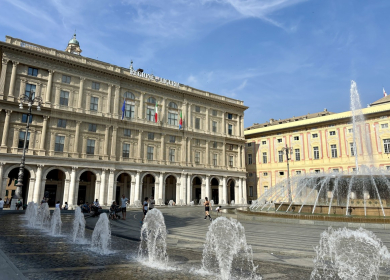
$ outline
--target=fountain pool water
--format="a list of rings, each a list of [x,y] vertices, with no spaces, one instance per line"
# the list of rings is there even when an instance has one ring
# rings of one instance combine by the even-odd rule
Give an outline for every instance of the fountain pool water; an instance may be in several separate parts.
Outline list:
[[[76,240],[82,241],[84,239],[85,233],[85,220],[84,216],[81,211],[81,208],[77,206],[76,207],[75,212],[75,216],[73,221],[73,225],[72,238],[73,242],[76,242]]]
[[[164,217],[160,210],[154,208],[148,212],[144,220],[141,230],[141,241],[138,254],[140,261],[147,264],[157,268],[167,268],[168,257],[166,251],[166,238],[167,232],[165,224]]]
[[[236,220],[223,217],[219,217],[210,224],[206,237],[206,242],[204,246],[202,264],[202,270],[214,274],[220,275],[221,279],[225,280],[233,278],[244,279],[261,279],[261,277],[256,275],[256,265],[254,267],[252,250],[251,246],[247,246],[244,227]]]
[[[49,220],[50,222],[50,212],[49,207],[47,203],[42,203],[38,209],[37,214],[36,223],[35,225],[40,227],[41,229],[48,228],[50,225]]]
[[[311,275],[311,280],[329,279],[354,279],[358,280],[369,279],[378,279],[379,271],[380,267],[388,264],[390,258],[387,247],[383,245],[382,241],[371,232],[361,228],[357,230],[351,230],[346,228],[334,230],[331,227],[322,233],[320,243],[315,249],[317,255],[314,260],[314,268]]]
[[[33,202],[29,202],[26,211],[25,216],[26,214],[27,221],[29,226],[35,227],[37,221],[38,211],[38,204],[37,204]]]
[[[233,206],[235,205],[235,201],[233,200],[232,199],[230,204]]]
[[[169,200],[168,206],[170,207],[174,206],[174,201],[173,200]]]
[[[190,204],[190,206],[194,206],[194,201],[191,201]]]
[[[100,213],[99,219],[95,226],[92,236],[92,238],[91,249],[96,252],[103,255],[111,253],[109,249],[110,249],[111,239],[111,232],[110,225],[108,217],[106,213],[102,213],[101,215]]]
[[[51,219],[51,223],[50,232],[51,234],[56,236],[61,234],[61,229],[62,225],[60,208],[55,208],[55,209],[52,215]]]

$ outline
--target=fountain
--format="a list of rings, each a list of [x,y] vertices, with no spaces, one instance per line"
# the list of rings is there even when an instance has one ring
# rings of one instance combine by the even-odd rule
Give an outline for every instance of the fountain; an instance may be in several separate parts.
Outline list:
[[[210,200],[210,205],[213,206],[214,206],[214,200]]]
[[[33,202],[29,202],[25,213],[28,223],[29,226],[35,227],[37,221],[38,211],[38,204],[37,204]]]
[[[49,227],[50,216],[50,212],[49,207],[47,203],[42,203],[38,209],[36,219],[35,225],[41,227],[39,228],[44,229],[45,227]]]
[[[148,212],[144,220],[141,230],[141,241],[138,255],[140,260],[147,263],[149,265],[155,266],[157,267],[162,266],[166,268],[168,260],[168,257],[166,251],[166,238],[167,232],[164,220],[164,217],[160,210],[154,208]]]
[[[205,201],[204,199],[199,199],[199,204],[197,204],[202,206],[203,206],[203,205]]]
[[[169,200],[168,206],[170,207],[174,206],[174,201],[173,200]]]
[[[314,268],[311,274],[311,280],[330,279],[374,279],[378,279],[380,267],[387,264],[390,256],[387,248],[375,234],[370,231],[365,230],[361,228],[357,230],[351,230],[346,228],[334,230],[331,227],[322,233],[320,243],[315,249],[317,255],[314,260]]]
[[[51,221],[51,225],[50,230],[51,234],[56,236],[61,234],[61,229],[62,225],[60,208],[55,208],[55,209],[52,215]]]
[[[111,237],[111,231],[108,217],[106,213],[102,213],[101,215],[100,213],[99,219],[95,226],[92,236],[92,238],[91,249],[96,252],[103,255],[104,254],[109,254],[110,252],[109,247],[110,249]]]
[[[142,206],[142,204],[140,200],[135,200],[133,206],[136,208],[141,208]]]
[[[73,232],[72,236],[73,238],[73,242],[76,242],[76,240],[82,240],[84,239],[85,231],[85,220],[84,216],[81,211],[81,208],[77,206],[75,210],[75,216],[73,222]]]
[[[233,200],[231,200],[231,204],[230,202],[231,206],[233,206],[235,205],[235,201]]]
[[[225,280],[237,277],[237,279],[262,279],[255,274],[257,268],[253,263],[252,247],[247,245],[244,227],[236,220],[223,217],[219,217],[210,224],[206,237],[206,242],[204,246],[202,264],[202,270],[214,274],[220,275],[221,279]]]
[[[290,179],[281,181],[257,199],[257,201],[250,206],[250,210],[255,211],[263,211],[267,212],[271,210],[280,212],[320,214],[328,214],[370,216],[385,216],[390,215],[390,172],[380,168],[373,167],[373,160],[369,134],[366,130],[365,120],[363,115],[359,96],[355,82],[351,80],[351,86],[350,93],[353,129],[353,142],[351,145],[354,157],[355,169],[353,173],[343,172],[315,173],[308,173],[297,176],[290,177]],[[359,164],[359,154],[362,154],[363,145],[368,153],[368,157],[364,156],[365,161],[364,164]],[[291,195],[288,193],[291,188]]]
[[[191,201],[190,204],[190,206],[194,206],[194,201]]]

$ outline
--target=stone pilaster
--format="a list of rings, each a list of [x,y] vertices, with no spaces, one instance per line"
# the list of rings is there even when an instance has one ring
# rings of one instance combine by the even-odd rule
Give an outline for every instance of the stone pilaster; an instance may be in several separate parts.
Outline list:
[[[3,100],[5,96],[5,91],[4,93],[5,88],[5,84],[7,68],[7,65],[9,61],[7,58],[2,58],[2,65],[0,77],[0,100]],[[1,177],[0,179],[1,181]]]
[[[0,150],[1,153],[6,153],[7,151],[7,146],[8,134],[9,130],[10,118],[12,111],[10,110],[6,110],[5,112],[6,114],[5,121],[4,125],[2,138]],[[0,180],[2,179],[0,176]]]
[[[46,140],[47,128],[47,124],[49,117],[50,116],[43,116],[42,132],[40,142],[39,153],[37,153],[41,156],[45,156],[46,154],[45,148]]]
[[[15,99],[14,95],[15,87],[16,76],[17,70],[17,65],[20,63],[16,61],[12,61],[13,65],[11,76],[10,85],[8,94],[7,99],[9,101],[14,101]]]
[[[53,70],[48,70],[49,75],[48,80],[47,88],[46,89],[45,100],[45,104],[49,106],[50,106],[51,102],[51,93],[52,87],[53,75],[55,71]]]
[[[77,111],[79,112],[83,112],[84,110],[82,109],[84,109],[82,105],[83,96],[84,84],[85,78],[81,77],[80,78],[80,85],[78,98]],[[88,109],[87,107],[86,109]]]

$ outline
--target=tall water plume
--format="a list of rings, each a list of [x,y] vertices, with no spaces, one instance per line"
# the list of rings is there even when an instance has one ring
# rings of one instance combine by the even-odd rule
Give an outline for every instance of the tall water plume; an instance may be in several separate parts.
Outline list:
[[[81,211],[81,208],[77,206],[76,207],[75,212],[75,216],[73,221],[73,225],[72,238],[73,242],[76,242],[76,240],[83,240],[85,235],[85,220],[84,216]]]
[[[47,203],[42,203],[39,208],[37,213],[36,226],[38,226],[42,229],[51,227],[50,226],[50,222],[49,224],[50,218],[50,212],[49,207]]]
[[[29,202],[25,213],[27,220],[29,226],[35,227],[37,221],[38,211],[38,204],[37,204],[33,202]]]
[[[100,254],[109,254],[110,252],[111,238],[111,232],[109,220],[106,213],[102,213],[101,215],[100,213],[99,219],[95,226],[92,236],[92,241],[91,246],[92,250]]]
[[[240,279],[261,279],[261,277],[256,275],[256,267],[253,262],[253,255],[251,246],[247,246],[244,227],[236,220],[223,217],[219,217],[210,224],[206,237],[206,241],[204,245],[202,264],[202,267],[205,271],[220,275],[221,279],[225,280],[237,277]]]
[[[370,231],[365,230],[361,228],[357,230],[351,230],[346,228],[334,230],[330,227],[321,234],[320,244],[315,248],[316,256],[314,259],[314,268],[311,274],[311,280],[334,279],[353,279],[357,280],[370,279],[378,279],[380,267],[388,265],[389,257],[389,253],[387,247],[383,245],[382,241],[378,238]]]
[[[51,220],[51,226],[50,231],[52,235],[60,235],[61,233],[61,229],[62,225],[60,208],[55,208],[55,209],[52,215]]]
[[[164,217],[161,211],[155,208],[148,212],[144,220],[141,230],[141,241],[138,255],[140,260],[145,262],[150,265],[154,265],[166,267],[167,266],[168,258],[166,250],[166,238],[167,232],[165,224]]]

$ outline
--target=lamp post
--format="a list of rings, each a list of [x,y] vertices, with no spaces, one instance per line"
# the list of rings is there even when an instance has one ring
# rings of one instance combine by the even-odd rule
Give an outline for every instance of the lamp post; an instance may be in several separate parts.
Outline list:
[[[289,160],[292,158],[289,158],[289,154],[290,156],[293,152],[293,151],[292,147],[288,147],[286,144],[286,146],[282,148],[283,153],[284,151],[286,152],[287,166],[287,179],[288,189],[289,203],[293,202],[292,201],[292,194],[290,182],[289,175]]]
[[[23,151],[22,157],[19,170],[18,177],[18,182],[16,185],[16,189],[15,193],[14,198],[19,199],[23,198],[22,197],[22,192],[24,172],[25,162],[25,154],[27,146],[28,134],[29,128],[30,118],[32,115],[32,107],[36,102],[37,106],[37,111],[41,111],[41,110],[40,106],[42,102],[42,98],[39,96],[35,96],[34,90],[33,92],[32,90],[29,94],[21,95],[19,98],[19,108],[23,110],[23,104],[27,104],[28,108],[26,131],[24,136]]]

